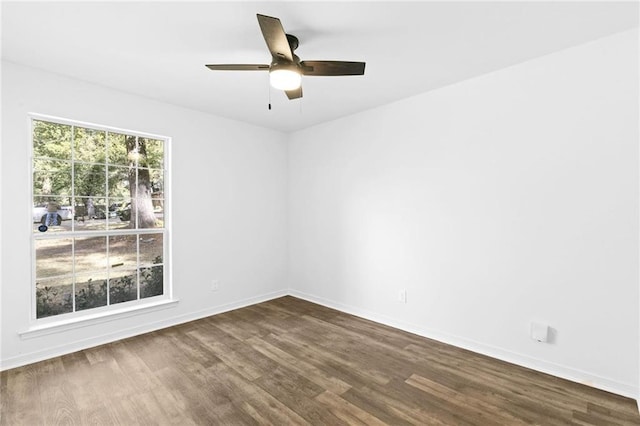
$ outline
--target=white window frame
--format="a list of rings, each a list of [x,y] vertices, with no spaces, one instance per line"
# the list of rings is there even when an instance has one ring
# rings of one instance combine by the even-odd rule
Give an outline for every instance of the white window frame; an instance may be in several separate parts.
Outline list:
[[[171,137],[74,120],[34,113],[28,113],[29,131],[29,168],[30,172],[29,185],[29,223],[31,259],[30,295],[31,293],[30,328],[19,333],[23,339],[58,331],[58,329],[69,329],[142,313],[163,309],[176,305],[178,301],[173,296],[173,291],[171,267],[172,263],[171,248],[171,169],[170,165]],[[32,216],[34,193],[33,188],[34,156],[33,121],[41,121],[127,135],[164,141],[163,152],[163,184],[164,222],[161,228],[111,229],[96,231],[75,231],[73,223],[71,231],[48,234],[34,234]],[[51,238],[108,237],[114,235],[132,235],[163,234],[163,294],[146,298],[140,298],[140,285],[137,289],[138,295],[136,300],[128,301],[79,311],[75,311],[75,287],[72,287],[72,292],[74,311],[37,319],[36,275],[36,241]],[[139,262],[136,271],[139,276]],[[110,294],[107,290],[107,301]]]

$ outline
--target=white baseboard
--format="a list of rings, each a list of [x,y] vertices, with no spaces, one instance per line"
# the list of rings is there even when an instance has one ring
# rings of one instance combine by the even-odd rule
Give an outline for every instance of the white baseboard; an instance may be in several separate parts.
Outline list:
[[[366,310],[295,290],[290,290],[289,295],[369,320],[431,339],[475,352],[484,355],[517,365],[596,388],[637,400],[638,396],[638,388],[630,384],[619,382],[569,367],[553,363],[475,341],[465,338],[434,330],[427,329]]]
[[[538,371],[634,399],[638,401],[638,389],[633,385],[615,381],[566,366],[560,365],[535,358],[439,331],[430,330],[373,312],[295,290],[282,290],[186,314],[174,316],[155,322],[66,344],[5,359],[0,361],[0,371],[18,367],[123,339],[169,327],[289,295],[356,316],[428,338]]]
[[[0,360],[0,371],[18,367],[75,352],[104,344],[173,326],[240,308],[288,295],[287,289],[278,291],[229,303],[190,313],[171,317],[151,323],[97,336],[87,339],[72,342],[38,351],[28,353],[6,359]]]

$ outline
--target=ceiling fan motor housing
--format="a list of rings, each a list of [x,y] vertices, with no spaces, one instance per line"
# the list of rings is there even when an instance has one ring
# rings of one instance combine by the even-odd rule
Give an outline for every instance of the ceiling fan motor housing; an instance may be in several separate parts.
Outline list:
[[[286,34],[286,37],[288,42],[291,49],[291,51],[295,51],[298,47],[299,45],[299,41],[297,37],[293,35],[289,34]]]
[[[299,73],[300,72],[297,64],[286,61],[276,61],[271,64],[270,67],[269,71],[271,72],[278,71],[291,71]]]

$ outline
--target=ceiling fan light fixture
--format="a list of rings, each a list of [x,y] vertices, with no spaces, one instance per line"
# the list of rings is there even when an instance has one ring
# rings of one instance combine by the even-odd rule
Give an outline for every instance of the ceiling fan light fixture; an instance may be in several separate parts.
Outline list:
[[[287,91],[298,89],[301,85],[301,75],[297,67],[292,64],[276,64],[271,67],[270,74],[270,82],[271,86],[277,89]]]

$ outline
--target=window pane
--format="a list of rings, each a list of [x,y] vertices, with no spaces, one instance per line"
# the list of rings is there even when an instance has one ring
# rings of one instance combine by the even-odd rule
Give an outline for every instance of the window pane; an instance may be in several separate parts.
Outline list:
[[[35,241],[36,261],[36,277],[39,278],[73,274],[72,240],[71,238],[59,239],[55,239],[43,239]]]
[[[139,184],[139,198],[133,198],[133,213],[129,209],[125,215],[120,216],[122,220],[129,220],[130,217],[132,222],[131,227],[134,228],[136,224],[138,229],[155,228],[160,228],[164,227],[164,205],[163,192],[155,193],[151,191],[151,187],[143,184]],[[144,176],[146,173],[139,173],[139,176]],[[146,169],[140,169],[141,171],[148,172]],[[140,183],[143,181],[139,180]]]
[[[126,142],[126,137],[124,134],[114,133],[108,132],[108,144],[109,162],[113,164],[125,165],[129,165],[130,161],[128,157],[128,152]]]
[[[107,258],[106,245],[106,237],[102,236],[90,237],[75,238],[75,273],[95,271],[106,276],[106,262]]]
[[[102,231],[107,229],[107,217],[108,213],[107,206],[107,199],[99,197],[77,197],[74,206],[75,230],[80,231]]]
[[[72,312],[73,308],[72,293],[72,277],[47,279],[36,281],[36,317],[41,318],[49,316]]]
[[[79,127],[74,127],[74,159],[77,161],[93,163],[105,163],[106,159],[106,148],[105,131],[90,129]]]
[[[152,193],[152,197],[157,198],[163,198],[164,186],[164,181],[163,170],[155,169],[149,169],[150,179],[150,185]]]
[[[140,266],[149,266],[155,264],[159,264],[163,263],[163,234],[159,233],[155,233],[153,234],[141,234],[139,239],[140,261]]]
[[[107,285],[106,274],[102,274],[86,274],[78,275],[76,279],[75,290],[76,290],[75,295],[76,311],[94,308],[107,305]]]
[[[133,269],[137,268],[137,235],[118,235],[109,237],[109,266],[112,270],[110,273],[110,276],[116,272],[114,270],[127,269]]]
[[[164,199],[153,199],[152,201],[154,208],[154,214],[156,218],[155,227],[159,228],[163,228],[166,220],[164,206]]]
[[[130,176],[128,167],[114,166],[109,166],[108,183],[108,193],[109,197],[124,198],[130,198]],[[132,177],[135,182],[135,173]]]
[[[138,142],[140,155],[139,164],[142,167],[159,169],[164,168],[164,155],[163,142],[165,141],[146,138],[139,138]]]
[[[127,271],[120,271],[114,272],[114,276],[110,275],[109,284],[109,290],[110,304],[120,303],[133,300],[137,300],[138,289],[137,288],[137,270]]]
[[[130,204],[131,206],[130,199],[113,198],[109,198],[109,214],[107,219],[108,229],[123,229],[130,228],[130,219],[131,215]]]
[[[93,196],[106,197],[106,182],[105,165],[92,164],[76,163],[74,165],[74,179],[75,193],[76,195],[88,197]]]
[[[35,198],[47,196],[58,196],[69,197],[71,194],[71,163],[63,161],[40,159],[34,159],[33,184],[33,194]]]
[[[136,167],[141,156],[138,145],[138,138],[135,136],[125,135],[124,145],[126,150],[127,160],[127,164],[132,167]]]
[[[71,126],[55,123],[33,120],[33,147],[34,157],[46,157],[64,159],[71,159]]]
[[[162,222],[157,220],[160,215],[161,217],[161,211],[158,215],[156,213],[153,201],[151,198],[145,197],[147,198],[132,199],[132,212],[131,214],[132,228],[135,223],[139,229],[158,228],[163,226]]]
[[[63,214],[62,207],[62,203],[66,200],[61,197],[34,197],[34,206],[32,210],[32,217],[34,222],[45,224],[47,217],[46,217],[48,213],[57,213],[61,215],[58,225],[62,219],[69,219],[67,210]],[[61,216],[65,213],[65,217]]]
[[[163,266],[155,266],[148,268],[142,268],[140,271],[140,288],[141,298],[146,298],[161,295],[163,294]]]
[[[64,202],[68,202],[68,198],[56,197],[35,197],[32,212],[33,229],[34,233],[39,234],[43,232],[51,233],[56,232],[69,232],[72,228],[73,208],[69,205],[63,205]],[[46,225],[48,228],[41,228],[40,225]]]

